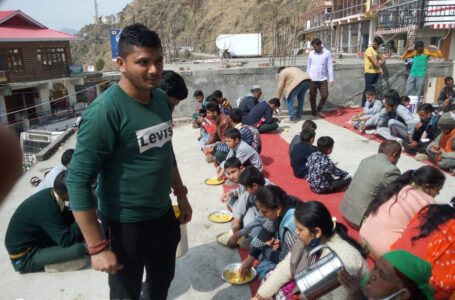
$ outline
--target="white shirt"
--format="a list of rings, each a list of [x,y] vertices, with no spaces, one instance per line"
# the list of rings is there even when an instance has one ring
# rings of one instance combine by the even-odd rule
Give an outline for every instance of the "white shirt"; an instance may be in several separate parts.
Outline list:
[[[324,48],[322,48],[321,52],[317,53],[316,51],[312,50],[309,55],[308,59],[307,68],[307,72],[311,78],[312,81],[323,81],[327,80],[331,82],[334,81],[334,75],[332,59],[330,51]]]
[[[66,170],[66,167],[61,164],[60,164],[52,168],[49,172],[43,179],[33,192],[36,193],[44,189],[49,188],[53,188],[55,179],[61,172]]]

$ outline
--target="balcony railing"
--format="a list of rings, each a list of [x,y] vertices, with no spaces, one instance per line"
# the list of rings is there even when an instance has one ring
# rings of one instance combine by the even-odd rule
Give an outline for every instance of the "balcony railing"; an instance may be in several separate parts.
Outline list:
[[[339,10],[333,11],[332,14],[332,20],[334,20],[352,16],[365,13],[366,11],[366,6],[365,2],[360,4],[355,5]]]
[[[425,10],[424,8],[425,20],[424,18],[425,25],[434,25],[442,23],[455,23],[455,0],[426,0],[425,3]]]
[[[387,7],[379,10],[378,13],[378,23],[377,27],[383,29],[400,28],[412,25],[416,25],[420,28],[423,24],[423,7],[422,0],[416,0],[408,2]]]

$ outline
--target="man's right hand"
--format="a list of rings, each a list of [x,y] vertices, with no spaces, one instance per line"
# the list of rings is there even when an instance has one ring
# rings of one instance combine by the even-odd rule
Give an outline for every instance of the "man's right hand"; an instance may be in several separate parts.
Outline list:
[[[91,260],[93,269],[97,271],[106,272],[115,275],[119,270],[123,269],[123,265],[120,265],[115,254],[111,251],[110,250],[106,250],[98,254],[91,256]]]

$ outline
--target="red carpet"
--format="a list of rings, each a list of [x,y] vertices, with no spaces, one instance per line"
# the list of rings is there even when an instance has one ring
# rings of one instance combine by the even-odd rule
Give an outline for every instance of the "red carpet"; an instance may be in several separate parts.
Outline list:
[[[295,178],[290,163],[289,152],[289,144],[278,134],[261,134],[263,149],[261,155],[264,165],[264,175],[271,180],[274,184],[279,186],[285,190],[288,194],[295,196],[304,201],[309,201],[316,200],[322,202],[330,211],[332,215],[336,217],[338,222],[342,223],[349,227],[349,232],[352,237],[358,239],[358,232],[351,228],[345,223],[339,210],[339,205],[345,192],[341,192],[325,195],[316,194],[311,191],[308,183],[302,179]],[[253,296],[259,287],[259,280],[257,279],[249,285]],[[249,256],[247,251],[239,249],[239,253],[242,260]],[[224,185],[225,191],[229,188]]]

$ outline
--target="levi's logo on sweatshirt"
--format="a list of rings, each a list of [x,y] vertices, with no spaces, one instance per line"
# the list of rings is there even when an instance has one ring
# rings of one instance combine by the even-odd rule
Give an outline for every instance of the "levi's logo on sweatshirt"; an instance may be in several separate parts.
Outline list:
[[[154,126],[136,131],[137,138],[139,147],[139,152],[142,153],[152,148],[157,148],[161,147],[168,142],[172,140],[173,133],[172,122],[168,121]]]

